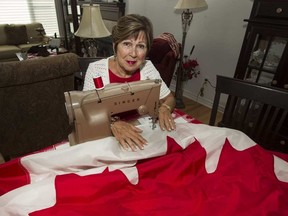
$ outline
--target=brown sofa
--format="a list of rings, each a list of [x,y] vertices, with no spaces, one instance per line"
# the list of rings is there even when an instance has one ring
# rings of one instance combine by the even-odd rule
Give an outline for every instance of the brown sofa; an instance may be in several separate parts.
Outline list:
[[[22,24],[16,24],[18,25],[10,24],[0,24],[0,61],[11,61],[18,60],[16,53],[23,53],[25,52],[32,46],[38,45],[44,42],[47,38],[45,35],[45,31],[43,35],[42,35],[35,29],[43,29],[43,27],[41,23],[35,22],[36,23]]]
[[[74,76],[75,72],[79,71],[78,57],[76,54],[69,53],[61,55],[14,62],[0,62],[0,148],[0,152],[4,156],[5,160],[39,150],[66,139],[71,129],[69,125],[65,105],[64,92],[69,91],[74,89]]]

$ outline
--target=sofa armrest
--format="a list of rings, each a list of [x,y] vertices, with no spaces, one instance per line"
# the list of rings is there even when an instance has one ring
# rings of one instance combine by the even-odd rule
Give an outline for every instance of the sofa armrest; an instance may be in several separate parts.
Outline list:
[[[78,57],[76,54],[69,53],[60,55],[17,62],[10,62],[0,63],[0,111],[0,151],[3,155],[5,159],[16,157],[42,149],[51,145],[67,139],[71,130],[66,112],[64,92],[74,90],[74,76],[75,72],[79,71]]]
[[[173,76],[177,61],[177,57],[175,57],[175,53],[174,52],[171,48],[168,41],[161,38],[155,38],[152,45],[151,49],[147,56],[149,60],[151,60],[154,65],[159,72],[161,76],[161,77],[168,87],[169,87]]]

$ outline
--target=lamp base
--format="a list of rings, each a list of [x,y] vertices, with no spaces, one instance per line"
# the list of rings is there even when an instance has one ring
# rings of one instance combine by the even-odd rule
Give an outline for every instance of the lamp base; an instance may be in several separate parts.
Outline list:
[[[83,45],[82,50],[81,50],[83,54],[83,57],[97,57],[97,41],[92,38],[86,38],[82,40]]]
[[[175,103],[175,108],[179,108],[177,109],[181,108],[179,109],[185,108],[185,105],[182,99],[183,98],[175,98],[176,104]]]

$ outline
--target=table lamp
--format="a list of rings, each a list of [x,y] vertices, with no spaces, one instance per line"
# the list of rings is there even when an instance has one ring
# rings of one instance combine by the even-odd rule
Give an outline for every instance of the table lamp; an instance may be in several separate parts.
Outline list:
[[[106,27],[103,21],[100,10],[100,5],[96,4],[85,4],[83,5],[82,6],[83,10],[83,14],[81,20],[78,30],[75,33],[76,36],[84,38],[83,42],[86,56],[91,57],[96,57],[97,53],[97,45],[95,40],[93,39],[98,38],[106,37],[110,35],[112,35],[111,34]]]
[[[207,7],[207,4],[205,0],[179,0],[176,5],[175,8],[177,10],[183,10],[181,18],[182,20],[182,33],[183,31],[182,40],[182,45],[180,55],[180,59],[179,64],[177,69],[176,90],[175,89],[176,108],[184,108],[185,106],[183,102],[183,91],[182,87],[183,75],[183,61],[184,53],[185,43],[187,32],[189,29],[193,16],[192,10],[189,9],[195,9],[205,7]]]

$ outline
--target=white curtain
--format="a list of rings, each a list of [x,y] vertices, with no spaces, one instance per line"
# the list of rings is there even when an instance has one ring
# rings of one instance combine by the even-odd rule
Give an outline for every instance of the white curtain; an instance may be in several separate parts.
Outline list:
[[[0,0],[0,24],[23,24],[33,22],[40,22],[43,26],[47,35],[54,36],[55,32],[58,36],[59,34],[58,25],[56,12],[54,0]]]

